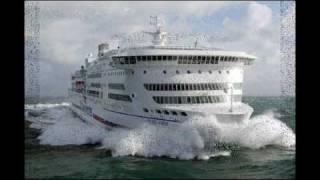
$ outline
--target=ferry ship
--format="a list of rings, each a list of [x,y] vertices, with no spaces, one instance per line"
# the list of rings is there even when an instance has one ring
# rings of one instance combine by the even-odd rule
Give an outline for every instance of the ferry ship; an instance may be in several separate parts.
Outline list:
[[[90,55],[85,59],[85,64],[71,76],[72,85],[68,92],[71,104],[70,109],[84,120],[91,123],[108,129],[113,128],[136,128],[144,123],[159,124],[165,126],[174,126],[189,120],[215,116],[219,123],[246,123],[254,110],[250,106],[242,102],[242,86],[245,67],[253,63],[256,57],[243,52],[222,50],[216,48],[198,47],[196,42],[193,47],[169,45],[167,33],[161,24],[156,22],[154,32],[143,32],[152,36],[152,45],[127,47],[114,49],[109,49],[109,45],[105,43],[99,44],[97,58]]]

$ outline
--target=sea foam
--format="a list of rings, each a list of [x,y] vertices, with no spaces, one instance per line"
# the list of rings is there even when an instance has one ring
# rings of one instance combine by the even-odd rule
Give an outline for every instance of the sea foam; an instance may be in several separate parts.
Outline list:
[[[262,148],[268,145],[273,145],[290,149],[295,149],[295,133],[287,126],[274,116],[280,116],[271,110],[263,114],[253,117],[245,124],[225,124],[219,123],[214,116],[196,119],[183,123],[176,127],[171,127],[147,124],[143,124],[138,128],[129,130],[125,129],[114,129],[110,131],[85,123],[77,117],[71,112],[67,103],[61,103],[63,104],[27,106],[25,115],[27,120],[31,122],[31,126],[41,129],[42,133],[38,138],[41,144],[52,145],[76,145],[96,143],[101,143],[101,148],[112,150],[112,156],[121,156],[132,155],[148,157],[163,156],[187,160],[188,159],[206,159],[217,156],[230,156],[232,149],[221,145],[228,145],[244,147],[254,149]],[[38,112],[30,115],[31,111]]]

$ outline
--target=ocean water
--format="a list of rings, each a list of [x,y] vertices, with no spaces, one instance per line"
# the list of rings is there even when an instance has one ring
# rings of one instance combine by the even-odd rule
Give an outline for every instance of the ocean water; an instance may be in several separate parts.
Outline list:
[[[135,130],[117,130],[109,131],[89,125],[83,122],[69,110],[67,100],[63,98],[44,98],[37,104],[25,103],[25,178],[84,178],[88,179],[101,178],[130,178],[134,179],[143,178],[243,178],[295,178],[295,97],[244,97],[243,101],[254,108],[253,114],[248,124],[241,126],[227,126],[217,123],[214,117],[209,117],[188,122],[175,129],[148,125],[144,125]]]

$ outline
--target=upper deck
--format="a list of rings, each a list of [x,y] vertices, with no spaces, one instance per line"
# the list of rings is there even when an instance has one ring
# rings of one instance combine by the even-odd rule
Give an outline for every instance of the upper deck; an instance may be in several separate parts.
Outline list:
[[[151,68],[157,66],[182,66],[186,67],[188,66],[197,67],[203,65],[218,69],[221,66],[236,66],[249,65],[253,63],[256,57],[245,52],[235,51],[231,51],[215,48],[203,47],[197,46],[197,42],[195,42],[194,46],[175,46],[167,44],[167,32],[164,31],[161,24],[155,23],[156,28],[154,32],[143,32],[153,36],[152,45],[146,46],[140,46],[112,49],[114,50],[108,50],[108,45],[103,44],[99,45],[99,53],[98,58],[91,63],[87,63],[89,68],[90,65],[97,65],[98,70],[106,62],[101,62],[101,60],[108,60],[108,67],[110,64],[110,68],[126,69],[130,69],[142,67],[145,68],[149,67]]]
[[[113,62],[116,68],[131,68],[143,66],[148,65],[148,66],[153,65],[184,65],[188,64],[209,65],[217,64],[221,65],[247,65],[252,64],[256,57],[248,54],[244,52],[230,51],[223,50],[215,48],[201,48],[178,46],[147,46],[130,48],[120,49],[116,55],[112,56]]]

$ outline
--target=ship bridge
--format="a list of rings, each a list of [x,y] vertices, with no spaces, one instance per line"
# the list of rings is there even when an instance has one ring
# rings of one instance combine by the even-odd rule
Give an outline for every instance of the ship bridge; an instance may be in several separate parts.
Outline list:
[[[221,50],[214,48],[195,48],[189,47],[167,46],[144,46],[146,47],[134,48],[128,48],[121,51],[115,56],[112,57],[113,62],[114,66],[120,69],[133,69],[139,67],[148,67],[170,65],[170,66],[187,65],[242,65],[249,65],[253,63],[256,57],[243,52],[229,51]]]

